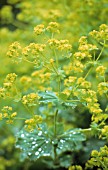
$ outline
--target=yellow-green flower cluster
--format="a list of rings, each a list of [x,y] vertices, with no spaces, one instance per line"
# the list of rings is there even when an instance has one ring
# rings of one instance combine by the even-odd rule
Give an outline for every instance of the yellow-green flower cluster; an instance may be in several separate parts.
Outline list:
[[[69,51],[72,50],[72,46],[73,45],[69,44],[69,40],[60,40],[59,43],[58,50],[64,51],[63,50]]]
[[[86,106],[93,115],[92,116],[92,120],[97,122],[97,119],[99,123],[99,121],[98,114],[99,116],[101,112],[102,114],[102,109],[101,109],[99,104],[98,101],[96,94],[96,92],[90,89],[79,89],[74,91],[73,92],[74,96],[78,97],[80,100],[80,101],[85,102],[86,102]]]
[[[14,92],[16,93],[15,84],[16,79],[17,75],[15,73],[11,73],[9,74],[8,74],[4,80],[3,85],[3,87],[0,87],[0,97],[5,98],[6,97],[10,97],[11,94],[11,98]]]
[[[4,88],[8,90],[12,87],[15,82],[17,75],[15,73],[11,73],[7,75],[5,79],[3,84]]]
[[[68,40],[59,40],[53,38],[51,39],[50,40],[49,38],[48,43],[50,46],[51,47],[55,48],[61,51],[71,51],[72,50],[72,46],[69,42]]]
[[[30,55],[29,54],[29,53],[34,55],[38,55],[39,53],[43,52],[46,45],[44,44],[42,44],[30,43],[29,46],[25,47],[22,51],[22,53],[26,56]]]
[[[13,112],[13,108],[9,106],[4,106],[2,110],[1,109],[2,113],[0,113],[0,120],[5,119],[6,119],[6,123],[8,124],[12,124],[14,120],[14,119],[17,115],[17,112]]]
[[[107,170],[108,166],[108,148],[105,144],[105,146],[100,148],[100,151],[94,150],[92,151],[91,155],[91,159],[87,161],[86,165],[86,169],[90,169],[88,168],[93,169],[93,167],[96,167],[101,168],[105,170]]]
[[[98,84],[98,90],[97,88],[99,95],[101,95],[106,94],[107,96],[108,92],[108,82],[102,82]]]
[[[37,93],[31,93],[27,95],[24,95],[22,98],[22,102],[24,105],[31,106],[35,106],[38,102],[39,97]]]
[[[96,123],[100,123],[98,124],[102,126],[105,125],[105,121],[108,119],[108,115],[104,113],[102,114],[95,115],[95,113],[92,117],[92,120]]]
[[[98,50],[97,46],[93,44],[88,44],[87,39],[87,37],[83,36],[79,39],[79,49],[78,47],[79,52],[75,53],[74,55],[77,59],[81,60],[85,58],[91,58],[92,56],[90,52],[96,50]]]
[[[74,165],[72,166],[71,166],[67,169],[70,170],[83,170],[81,166],[79,165]]]
[[[108,125],[106,125],[102,128],[101,135],[102,137],[106,137],[108,141]],[[107,118],[108,120],[108,115]]]
[[[31,131],[32,131],[37,127],[35,126],[41,123],[42,123],[42,117],[38,115],[34,115],[31,119],[27,119],[25,122],[25,123],[27,126],[26,125],[26,130]]]
[[[101,65],[102,66],[98,66],[96,69],[96,73],[97,75],[96,74],[97,77],[102,76],[104,76],[105,72],[107,68]]]
[[[69,76],[68,78],[64,80],[64,85],[69,87],[70,86],[74,85],[74,84],[76,81],[77,77],[73,76]]]
[[[99,31],[93,30],[91,33],[90,31],[90,35],[94,38],[99,41],[104,41],[108,40],[108,25],[104,24],[102,24],[101,26],[100,24]]]
[[[55,47],[56,49],[59,45],[59,40],[53,38],[48,40],[48,45],[49,43],[50,47]]]
[[[20,43],[16,41],[17,42],[12,43],[9,47],[9,49],[7,53],[7,56],[13,59],[13,61],[18,62],[20,60],[22,51],[21,48],[21,47]]]
[[[91,82],[87,81],[82,77],[81,77],[77,79],[77,84],[82,88],[84,88],[89,89],[91,86]]]
[[[43,33],[45,29],[44,30],[44,26],[45,25],[42,24],[38,25],[35,27],[34,26],[34,31],[36,35],[39,35]]]
[[[56,22],[50,22],[47,27],[46,30],[51,32],[53,33],[57,32],[55,33],[59,33],[59,24]]]
[[[41,58],[40,57],[40,56],[43,52],[46,46],[45,44],[30,43],[30,44],[22,49],[22,54],[23,54],[25,58],[23,59],[26,59],[29,63],[29,61],[34,63],[37,64],[38,64]]]
[[[0,87],[0,97],[5,97],[5,88]]]

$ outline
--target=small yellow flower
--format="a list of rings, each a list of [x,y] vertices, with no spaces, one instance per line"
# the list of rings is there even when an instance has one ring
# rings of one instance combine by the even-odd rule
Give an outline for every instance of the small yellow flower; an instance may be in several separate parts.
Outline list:
[[[39,35],[43,33],[44,31],[44,26],[45,25],[41,24],[39,26],[38,24],[35,28],[34,26],[34,31],[36,35]]]
[[[54,59],[51,58],[50,61],[50,63],[54,63]]]
[[[93,150],[91,154],[91,156],[98,156],[98,154],[99,154],[97,150]]]
[[[107,68],[103,66],[98,66],[96,69],[97,76],[100,75],[100,76],[104,76],[105,72],[105,71]]]
[[[38,115],[34,115],[33,118],[29,119],[28,118],[25,122],[26,125],[27,123],[26,129],[29,131],[33,131],[36,127],[36,125],[42,122],[42,117]]]
[[[3,116],[5,118],[9,117],[8,116],[8,113],[4,113]]]
[[[86,80],[82,77],[80,77],[79,79],[78,77],[77,84],[80,84],[84,81]]]
[[[17,112],[15,112],[11,114],[11,118],[14,118],[17,114]]]
[[[35,103],[37,103],[39,98],[38,94],[34,93],[29,93],[31,94],[25,95],[22,97],[22,103],[25,105],[32,106],[37,104]]]
[[[98,84],[98,92],[100,95],[107,94],[108,90],[108,82],[102,82]]]
[[[12,124],[13,122],[13,120],[11,119],[9,120],[7,120],[6,123],[8,124]]]
[[[46,29],[47,30],[51,32],[54,32],[59,33],[59,24],[56,22],[50,22]]]

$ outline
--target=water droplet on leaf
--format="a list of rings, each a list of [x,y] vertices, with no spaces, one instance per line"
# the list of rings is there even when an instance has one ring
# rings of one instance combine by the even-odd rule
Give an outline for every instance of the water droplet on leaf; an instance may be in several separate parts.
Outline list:
[[[43,149],[39,148],[38,151],[41,151]]]
[[[39,155],[39,154],[38,150],[36,153],[35,151],[35,155]]]
[[[24,138],[24,134],[21,134],[21,137]]]
[[[38,134],[38,136],[41,136],[42,135],[42,131],[41,130]]]

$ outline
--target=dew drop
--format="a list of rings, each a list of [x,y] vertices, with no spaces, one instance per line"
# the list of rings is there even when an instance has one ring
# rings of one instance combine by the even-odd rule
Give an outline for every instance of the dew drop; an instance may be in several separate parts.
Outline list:
[[[38,151],[41,151],[43,149],[39,148]]]
[[[38,150],[36,153],[35,151],[35,155],[38,155],[39,154]]]
[[[33,140],[33,137],[31,137],[30,140]]]
[[[33,141],[32,144],[35,144],[37,142]]]
[[[32,146],[32,149],[36,148],[34,147],[36,146]]]
[[[58,147],[61,149],[62,149],[62,146]]]
[[[76,134],[76,132],[73,132],[73,134]]]
[[[45,142],[48,143],[48,141]]]
[[[33,154],[29,152],[28,155],[29,155]]]
[[[38,134],[38,136],[41,136],[42,135],[42,131],[41,130]]]
[[[66,142],[65,141],[61,139],[60,142],[62,143]]]
[[[50,154],[48,153],[44,153],[43,156],[50,156]]]
[[[24,138],[24,134],[21,134],[21,137]]]
[[[16,148],[20,148],[20,145],[17,145]]]

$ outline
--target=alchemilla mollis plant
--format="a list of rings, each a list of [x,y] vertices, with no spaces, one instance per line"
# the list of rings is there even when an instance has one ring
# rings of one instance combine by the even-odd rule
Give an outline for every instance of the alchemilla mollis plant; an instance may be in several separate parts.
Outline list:
[[[16,148],[21,149],[21,160],[29,159],[31,161],[36,161],[41,158],[45,164],[46,163],[48,167],[53,169],[62,167],[71,170],[93,169],[95,167],[106,170],[108,169],[108,149],[107,145],[108,141],[108,106],[106,101],[108,100],[108,84],[107,75],[108,71],[106,63],[102,62],[104,58],[107,58],[108,40],[108,26],[105,24],[100,25],[98,30],[93,30],[86,36],[81,36],[77,51],[73,50],[72,45],[68,39],[62,39],[61,33],[62,29],[59,23],[55,22],[50,22],[47,24],[41,24],[34,27],[34,42],[31,42],[26,46],[17,41],[13,42],[9,47],[7,55],[10,59],[11,64],[16,64],[17,68],[22,62],[24,67],[26,63],[30,64],[31,71],[24,75],[13,72],[7,74],[0,89],[0,98],[5,101],[9,100],[11,104],[9,105],[4,105],[0,113],[0,120],[4,121],[8,124],[16,125],[16,122],[22,122],[22,127],[16,136]],[[91,153],[91,157],[83,167],[75,163],[74,153],[79,153],[82,149],[84,145],[89,139],[91,137],[104,141],[104,146],[98,151],[94,149]],[[83,108],[90,117],[91,122],[88,128],[80,128],[72,122],[69,125],[66,114],[74,118],[78,113],[75,111],[78,109],[80,113]],[[25,110],[25,114],[19,112],[15,109],[20,103]],[[105,100],[104,108],[101,107],[101,100]]]

